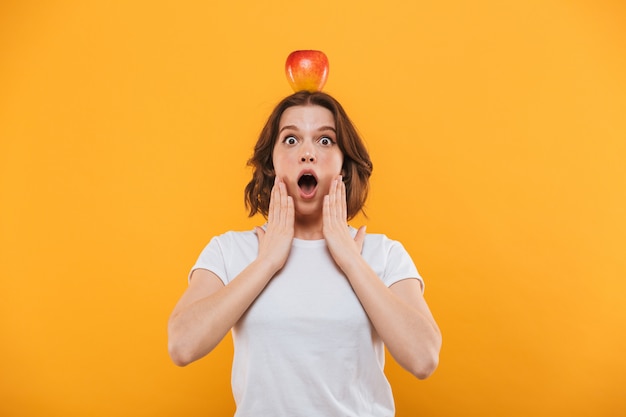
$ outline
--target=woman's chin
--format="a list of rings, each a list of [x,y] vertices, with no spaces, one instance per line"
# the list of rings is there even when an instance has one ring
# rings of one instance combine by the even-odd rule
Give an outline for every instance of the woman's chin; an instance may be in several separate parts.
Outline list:
[[[322,203],[311,200],[307,200],[305,201],[301,201],[295,202],[295,214],[297,218],[303,218],[301,219],[310,218],[316,218],[322,216],[323,207]]]

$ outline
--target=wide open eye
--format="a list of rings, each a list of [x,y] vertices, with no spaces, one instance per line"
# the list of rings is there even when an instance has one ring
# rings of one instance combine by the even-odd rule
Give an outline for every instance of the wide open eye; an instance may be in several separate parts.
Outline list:
[[[286,136],[283,140],[283,142],[289,145],[294,145],[297,143],[297,139],[293,136],[289,135],[291,136]]]
[[[332,139],[328,137],[323,137],[319,139],[319,143],[324,146],[330,146],[334,143]]]

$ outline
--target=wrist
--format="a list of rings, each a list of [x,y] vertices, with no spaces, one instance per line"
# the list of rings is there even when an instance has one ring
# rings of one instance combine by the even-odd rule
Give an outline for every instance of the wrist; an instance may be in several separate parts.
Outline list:
[[[270,279],[282,268],[283,264],[270,259],[265,257],[257,257],[257,259],[253,262],[258,270],[263,274],[261,275],[267,276],[268,280]]]

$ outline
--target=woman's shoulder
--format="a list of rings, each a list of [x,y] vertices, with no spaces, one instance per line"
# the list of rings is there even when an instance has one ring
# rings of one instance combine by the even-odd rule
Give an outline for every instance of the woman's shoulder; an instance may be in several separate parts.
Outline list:
[[[216,240],[222,244],[233,244],[237,245],[252,242],[257,243],[257,235],[255,230],[230,230],[222,233],[218,235],[214,236],[212,240]]]
[[[367,233],[363,244],[362,253],[365,258],[374,257],[374,258],[383,257],[380,259],[393,259],[407,257],[411,257],[402,242],[391,237],[383,233]]]
[[[400,242],[391,238],[387,235],[383,233],[371,233],[368,231],[365,237],[365,242],[370,245],[375,246],[382,246],[386,247],[395,245],[400,244]],[[355,237],[357,232],[357,229],[349,225],[352,236]]]
[[[255,230],[245,230],[241,231],[231,230],[213,236],[203,249],[202,254],[218,254],[223,257],[227,258],[243,254],[249,254],[256,255],[258,248],[258,239]]]

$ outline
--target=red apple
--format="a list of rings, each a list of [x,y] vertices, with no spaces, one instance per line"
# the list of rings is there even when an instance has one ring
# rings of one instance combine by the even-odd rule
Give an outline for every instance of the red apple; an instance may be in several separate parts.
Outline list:
[[[312,92],[321,91],[327,80],[329,69],[329,65],[327,57],[323,52],[315,50],[299,50],[291,52],[286,60],[285,69],[287,80],[295,92],[306,90]]]

